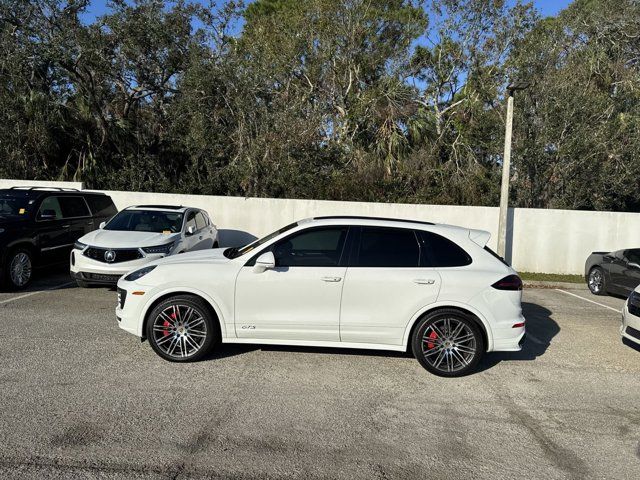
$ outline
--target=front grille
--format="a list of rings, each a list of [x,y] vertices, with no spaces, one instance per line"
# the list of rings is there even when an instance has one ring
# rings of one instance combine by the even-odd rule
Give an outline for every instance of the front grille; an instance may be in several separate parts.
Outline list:
[[[122,275],[113,274],[85,273],[84,271],[83,276],[86,280],[101,281],[108,282],[112,282],[116,283]]]
[[[92,247],[88,247],[83,253],[85,256],[104,263],[117,263],[129,261],[144,257],[143,256],[139,249],[111,249]],[[108,260],[107,258],[112,258],[112,260]],[[107,252],[111,252],[108,255]]]
[[[127,292],[123,289],[119,288],[117,289],[118,301],[119,307],[122,309],[124,306],[126,298]]]
[[[625,331],[626,333],[627,334],[637,339],[640,339],[640,331],[632,327],[628,326],[627,326]]]

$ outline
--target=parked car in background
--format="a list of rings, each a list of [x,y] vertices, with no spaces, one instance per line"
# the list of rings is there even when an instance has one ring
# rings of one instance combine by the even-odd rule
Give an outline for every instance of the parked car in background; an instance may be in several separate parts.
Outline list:
[[[593,294],[598,295],[614,294],[628,296],[640,283],[640,249],[625,249],[612,252],[593,252],[587,259],[585,265],[585,278],[589,289]]]
[[[99,224],[118,212],[111,198],[105,194],[68,189],[44,187],[14,187],[0,190],[0,277],[3,283],[10,288],[17,289],[25,288],[32,280],[34,268],[51,264],[66,262],[70,251],[77,239],[97,228]]]
[[[182,362],[201,358],[218,342],[340,347],[404,351],[410,348],[423,367],[437,375],[460,376],[473,370],[486,351],[520,351],[525,335],[525,322],[521,309],[522,282],[515,271],[485,247],[489,232],[423,222],[359,217],[319,217],[296,222],[244,247],[192,253],[156,261],[123,277],[118,283],[119,302],[116,313],[120,328],[149,341],[154,351],[164,359]]]
[[[623,308],[622,321],[620,332],[623,338],[636,344],[640,345],[640,287],[637,287],[629,296]]]
[[[206,212],[200,209],[180,206],[158,205],[144,205],[126,208],[97,230],[79,239],[75,244],[70,256],[70,273],[80,287],[92,285],[114,285],[123,274],[135,268],[166,256],[196,250],[218,248],[218,231]]]

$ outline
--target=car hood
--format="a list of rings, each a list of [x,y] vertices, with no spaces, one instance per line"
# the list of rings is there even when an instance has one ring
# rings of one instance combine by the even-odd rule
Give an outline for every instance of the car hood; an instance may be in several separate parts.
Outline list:
[[[224,256],[224,251],[228,248],[217,248],[215,249],[211,249],[188,252],[170,256],[151,262],[150,265],[156,264],[157,265],[195,264],[207,263],[210,264],[222,264],[227,263],[231,260]]]
[[[105,248],[133,248],[154,246],[161,245],[172,242],[180,238],[180,233],[171,234],[167,234],[151,232],[129,231],[122,231],[98,229],[80,238],[79,241],[90,246]]]

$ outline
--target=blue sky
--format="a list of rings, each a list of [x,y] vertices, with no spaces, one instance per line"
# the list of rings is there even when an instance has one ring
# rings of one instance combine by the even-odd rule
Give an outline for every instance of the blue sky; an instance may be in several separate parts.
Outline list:
[[[533,0],[534,5],[543,16],[551,16],[555,15],[571,3],[571,0]],[[92,0],[90,6],[84,16],[84,21],[88,23],[92,21],[97,17],[101,15],[107,11],[107,0]],[[208,3],[208,0],[203,0],[202,3]],[[514,0],[508,0],[509,3],[514,3]]]

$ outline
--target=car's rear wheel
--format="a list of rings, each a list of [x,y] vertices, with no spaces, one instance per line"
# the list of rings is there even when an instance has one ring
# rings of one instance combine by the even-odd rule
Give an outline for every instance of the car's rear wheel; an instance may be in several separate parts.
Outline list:
[[[33,270],[33,264],[32,255],[30,251],[24,248],[18,248],[9,252],[4,269],[5,275],[5,282],[9,288],[17,290],[26,288],[32,280]]]
[[[587,282],[588,287],[592,294],[597,295],[604,295],[606,292],[606,281],[605,277],[604,272],[601,267],[593,267],[589,272]]]
[[[197,361],[207,354],[219,336],[216,321],[209,308],[202,299],[191,295],[177,295],[161,302],[149,314],[146,327],[146,335],[152,348],[158,355],[167,360],[177,362]]]
[[[423,367],[435,375],[446,377],[453,377],[464,376],[475,369],[485,350],[484,339],[476,322],[457,310],[443,309],[429,314],[422,318],[414,331],[412,342],[413,352],[416,358]]]

